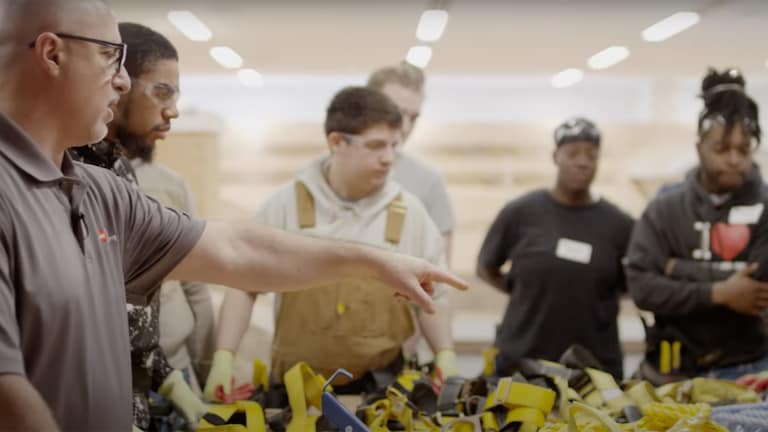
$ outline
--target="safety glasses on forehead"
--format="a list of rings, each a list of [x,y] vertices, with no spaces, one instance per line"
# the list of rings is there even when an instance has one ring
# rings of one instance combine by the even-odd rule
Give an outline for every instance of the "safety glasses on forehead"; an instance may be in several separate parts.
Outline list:
[[[597,128],[588,123],[580,121],[569,121],[559,126],[554,133],[556,145],[579,140],[584,140],[599,144],[602,136]]]
[[[115,75],[119,74],[124,65],[127,52],[127,44],[123,43],[117,43],[109,41],[87,37],[65,33],[52,33],[63,39],[68,39],[91,43],[115,49],[117,54]],[[36,40],[29,43],[29,48],[35,48]]]

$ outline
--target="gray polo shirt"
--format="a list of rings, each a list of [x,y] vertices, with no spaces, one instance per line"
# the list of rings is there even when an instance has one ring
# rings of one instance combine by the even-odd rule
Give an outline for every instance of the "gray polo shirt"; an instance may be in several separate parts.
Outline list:
[[[59,426],[66,431],[129,431],[131,427],[131,383],[130,354],[125,306],[127,296],[137,303],[144,301],[199,240],[205,224],[182,213],[166,208],[106,170],[74,162],[65,154],[61,169],[46,159],[32,139],[0,113],[0,373],[26,376],[48,404]]]
[[[453,231],[455,223],[453,209],[450,198],[447,192],[445,183],[442,177],[436,170],[413,157],[405,153],[399,153],[394,163],[391,174],[393,179],[399,183],[409,192],[419,198],[442,235]]]

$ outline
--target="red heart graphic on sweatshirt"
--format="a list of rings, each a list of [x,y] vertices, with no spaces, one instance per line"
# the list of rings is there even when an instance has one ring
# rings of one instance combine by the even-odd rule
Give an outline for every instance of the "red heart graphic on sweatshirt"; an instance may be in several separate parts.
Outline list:
[[[720,222],[712,226],[711,231],[711,247],[713,252],[726,261],[730,261],[737,257],[742,252],[746,249],[750,241],[750,231],[747,225],[731,225]]]

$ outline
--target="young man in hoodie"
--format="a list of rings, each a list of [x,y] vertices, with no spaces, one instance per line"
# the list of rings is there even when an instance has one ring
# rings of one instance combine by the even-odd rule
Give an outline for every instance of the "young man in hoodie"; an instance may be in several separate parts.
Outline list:
[[[768,369],[768,345],[760,315],[768,305],[768,214],[762,176],[752,157],[761,137],[757,104],[745,93],[745,81],[737,69],[721,71],[710,70],[702,82],[702,96],[705,105],[698,122],[699,141],[696,146],[700,165],[690,172],[685,183],[662,194],[652,201],[635,227],[628,253],[627,274],[629,291],[639,307],[654,312],[656,324],[647,330],[647,352],[639,374],[654,381],[701,375],[732,379],[751,372]]]
[[[325,129],[329,155],[312,163],[292,181],[269,198],[257,212],[257,222],[306,235],[358,242],[422,258],[436,264],[444,265],[444,248],[440,233],[419,200],[388,177],[395,159],[395,148],[399,141],[401,115],[397,106],[381,92],[363,87],[348,87],[336,94],[327,111]],[[281,382],[284,373],[297,363],[303,361],[326,377],[342,367],[353,373],[354,379],[333,388],[340,393],[360,393],[375,390],[371,372],[385,369],[396,374],[402,366],[402,344],[414,331],[411,308],[379,293],[378,282],[361,279],[334,284],[315,290],[279,296],[276,302],[276,322],[271,364],[273,381]],[[220,386],[229,394],[232,377],[233,356],[248,325],[255,296],[232,291],[227,294],[222,308],[214,362],[205,389],[206,399],[215,400],[215,387]],[[457,374],[451,334],[450,316],[445,298],[438,292],[434,316],[415,311],[415,316],[432,349],[437,355],[437,365],[444,376]]]

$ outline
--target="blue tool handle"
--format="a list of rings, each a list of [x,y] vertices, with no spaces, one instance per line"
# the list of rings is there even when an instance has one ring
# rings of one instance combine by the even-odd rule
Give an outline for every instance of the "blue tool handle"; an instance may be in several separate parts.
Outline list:
[[[322,395],[322,407],[323,415],[341,432],[369,432],[368,428],[362,421],[349,411],[330,393],[324,392]]]

